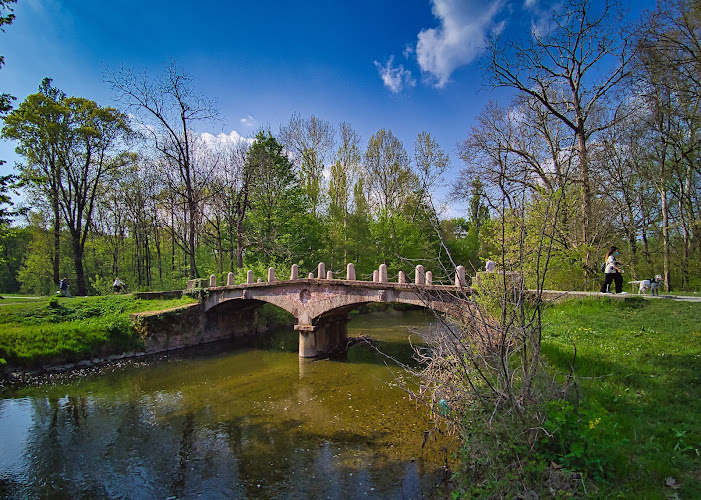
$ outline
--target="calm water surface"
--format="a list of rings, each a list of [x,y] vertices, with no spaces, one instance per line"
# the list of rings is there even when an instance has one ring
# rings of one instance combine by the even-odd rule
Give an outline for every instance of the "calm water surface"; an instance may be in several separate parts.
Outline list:
[[[40,385],[0,391],[0,498],[181,498],[438,498],[444,496],[447,474],[445,467],[454,443],[434,430],[424,410],[391,383],[399,369],[364,344],[353,347],[345,361],[300,361],[297,354],[297,333],[291,330],[276,331],[253,347],[237,348],[224,344],[153,360],[108,367],[81,377],[65,375]],[[380,341],[380,348],[405,361],[412,356],[407,338],[412,330],[429,327],[431,317],[421,312],[390,312],[354,316],[349,326],[350,336],[368,335]]]

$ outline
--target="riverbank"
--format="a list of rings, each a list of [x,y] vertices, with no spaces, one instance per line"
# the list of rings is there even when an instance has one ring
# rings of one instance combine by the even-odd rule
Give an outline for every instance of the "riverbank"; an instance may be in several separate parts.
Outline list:
[[[70,298],[56,296],[19,303],[9,303],[0,309],[0,322],[3,326],[0,336],[0,364],[2,373],[49,371],[59,371],[80,363],[87,366],[92,360],[103,361],[121,359],[142,349],[143,342],[130,321],[130,314],[146,311],[163,309],[195,303],[194,299],[184,298],[173,300],[140,300],[131,295]]]

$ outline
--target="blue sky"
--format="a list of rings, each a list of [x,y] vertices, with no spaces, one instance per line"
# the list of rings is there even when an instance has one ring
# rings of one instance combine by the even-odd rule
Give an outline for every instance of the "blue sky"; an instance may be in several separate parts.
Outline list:
[[[337,126],[342,120],[350,123],[361,135],[364,146],[372,133],[382,128],[393,130],[411,156],[416,135],[424,130],[432,134],[453,160],[453,173],[462,166],[455,155],[457,142],[465,139],[475,117],[490,99],[504,99],[505,93],[486,90],[477,62],[486,32],[499,29],[511,36],[526,36],[532,26],[545,20],[556,2],[548,0],[330,0],[194,2],[152,0],[107,2],[91,0],[19,0],[15,7],[16,21],[0,35],[0,54],[5,55],[5,67],[0,70],[0,90],[22,99],[35,92],[43,77],[52,77],[54,85],[71,95],[93,99],[101,105],[116,105],[111,87],[103,81],[104,65],[116,70],[122,65],[156,74],[171,59],[194,77],[197,89],[217,102],[223,124],[210,126],[208,133],[235,132],[249,137],[262,125],[276,132],[296,112],[307,118],[313,114]],[[0,141],[0,158],[9,160],[0,173],[8,173],[15,158],[11,142]],[[653,0],[634,1],[636,11],[654,6]]]

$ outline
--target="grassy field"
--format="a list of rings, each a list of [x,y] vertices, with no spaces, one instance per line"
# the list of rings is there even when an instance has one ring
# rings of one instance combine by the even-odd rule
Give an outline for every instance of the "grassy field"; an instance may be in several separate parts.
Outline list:
[[[566,454],[559,455],[565,467],[584,472],[595,488],[586,494],[601,498],[701,498],[701,303],[630,298],[625,301],[598,299],[569,302],[555,306],[546,313],[542,347],[545,357],[553,367],[564,373],[569,371],[573,358],[579,397],[573,404],[556,403],[550,408],[552,421],[558,423],[559,438]]]
[[[140,340],[131,327],[129,317],[130,313],[152,310],[159,310],[195,301],[188,298],[176,300],[137,300],[132,295],[71,298],[57,297],[26,299],[7,297],[0,302],[0,365],[5,365],[28,368],[36,367],[44,363],[77,361],[88,357],[140,349]]]

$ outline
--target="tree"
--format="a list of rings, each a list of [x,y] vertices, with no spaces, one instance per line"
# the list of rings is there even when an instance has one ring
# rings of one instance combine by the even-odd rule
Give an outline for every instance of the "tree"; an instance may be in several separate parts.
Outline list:
[[[217,193],[212,198],[215,212],[222,217],[228,238],[228,245],[230,268],[243,268],[243,254],[247,245],[245,241],[245,220],[251,205],[252,192],[255,186],[255,171],[253,163],[247,161],[249,142],[242,140],[232,141],[228,140],[222,144],[218,153],[220,157],[219,166],[214,175],[213,189]]]
[[[647,155],[646,169],[641,172],[653,182],[661,201],[664,273],[667,288],[671,287],[671,244],[673,227],[680,228],[682,235],[681,277],[683,286],[688,283],[692,242],[699,240],[697,233],[701,213],[697,211],[701,170],[698,165],[698,157],[701,150],[701,102],[698,97],[701,89],[701,6],[696,2],[684,0],[670,0],[659,4],[657,10],[649,14],[638,38],[635,79],[637,93],[641,96],[642,107],[638,102],[639,113],[647,124],[647,147],[641,149]]]
[[[173,195],[183,199],[187,209],[186,238],[190,279],[198,276],[195,257],[200,205],[206,192],[205,188],[212,174],[212,165],[198,164],[194,155],[197,138],[193,129],[195,122],[213,120],[218,114],[213,103],[197,93],[192,84],[192,78],[171,62],[165,66],[164,74],[151,81],[146,74],[136,75],[132,70],[124,69],[116,73],[107,71],[107,78],[121,101],[141,119],[143,128],[151,137],[153,147],[166,169]]]
[[[533,32],[527,42],[503,41],[493,36],[489,41],[489,58],[486,65],[492,86],[513,88],[519,93],[529,96],[551,116],[566,126],[573,134],[577,157],[578,175],[576,180],[581,189],[581,229],[577,239],[580,244],[589,242],[592,228],[592,202],[594,195],[590,162],[590,143],[597,133],[609,127],[616,119],[615,113],[611,118],[604,111],[614,98],[616,90],[629,74],[630,52],[628,38],[622,31],[623,14],[615,10],[609,0],[605,2],[602,13],[594,12],[591,0],[568,0],[562,8],[554,12],[551,24],[547,29]]]
[[[329,233],[332,246],[332,266],[335,260],[341,260],[343,264],[348,263],[348,239],[349,207],[353,188],[358,180],[360,169],[361,154],[359,146],[360,137],[350,124],[344,122],[339,125],[341,138],[339,148],[336,154],[336,161],[331,165],[329,181],[329,195],[330,201],[329,210],[330,222]],[[338,257],[336,253],[341,253],[343,257]]]
[[[415,147],[414,160],[418,176],[418,183],[419,183],[417,196],[418,202],[412,218],[414,220],[420,207],[430,207],[432,204],[430,198],[432,190],[439,186],[442,177],[450,165],[450,161],[449,157],[440,147],[436,140],[427,131],[422,131],[417,136],[415,143]]]
[[[257,134],[254,142],[249,149],[246,159],[247,165],[255,179],[252,193],[249,197],[251,208],[247,215],[247,223],[249,230],[249,246],[255,246],[258,257],[266,256],[268,262],[289,262],[294,258],[299,258],[295,254],[298,247],[297,242],[304,237],[304,229],[298,224],[305,211],[301,190],[293,169],[293,165],[285,153],[281,144],[268,132],[261,131]]]
[[[411,171],[408,156],[400,140],[395,137],[390,130],[381,129],[370,137],[364,157],[364,174],[368,197],[377,212],[385,211],[390,215],[399,211],[413,195],[417,187],[416,177]]]
[[[4,32],[5,30],[4,26],[12,24],[15,18],[11,4],[16,3],[16,0],[0,0],[0,31]],[[0,93],[0,119],[11,110],[11,103],[15,98],[9,94],[5,93]],[[0,70],[4,64],[4,56],[0,55]],[[0,166],[4,163],[1,159],[0,161]]]
[[[48,208],[52,216],[53,248],[51,256],[54,284],[59,282],[61,217],[60,208],[60,190],[69,140],[67,136],[67,111],[62,104],[66,97],[65,93],[51,85],[52,80],[44,77],[37,93],[29,95],[16,110],[6,117],[2,133],[3,137],[19,141],[15,151],[26,160],[19,166],[20,174],[30,190],[30,196],[35,206]]]
[[[321,202],[321,189],[322,175],[325,164],[333,147],[335,131],[328,122],[313,115],[307,119],[294,112],[287,125],[280,127],[280,141],[286,149],[292,153],[296,164],[299,170],[302,184],[312,206],[312,214],[316,215]]]

